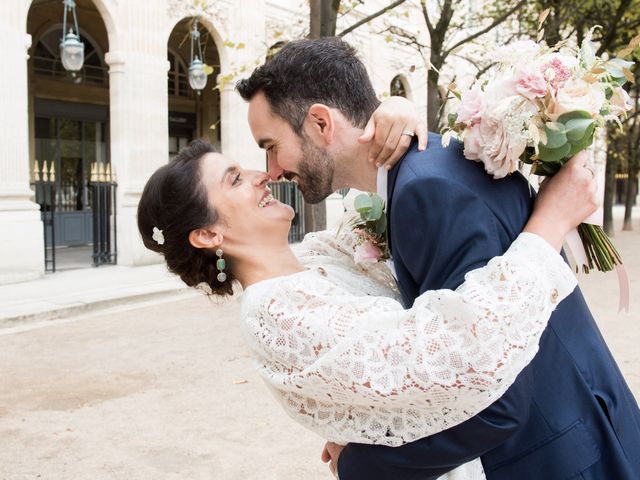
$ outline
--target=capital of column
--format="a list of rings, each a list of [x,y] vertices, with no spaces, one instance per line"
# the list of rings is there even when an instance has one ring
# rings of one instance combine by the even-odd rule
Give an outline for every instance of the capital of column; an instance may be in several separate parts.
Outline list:
[[[124,73],[125,69],[125,56],[123,52],[110,52],[105,53],[105,61],[109,66],[109,73]]]

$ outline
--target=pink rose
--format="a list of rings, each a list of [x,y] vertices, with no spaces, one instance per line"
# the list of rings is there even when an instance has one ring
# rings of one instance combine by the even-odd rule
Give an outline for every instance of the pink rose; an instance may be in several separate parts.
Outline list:
[[[473,125],[479,122],[481,117],[482,99],[483,93],[478,85],[474,85],[471,89],[462,92],[460,105],[458,106],[457,113],[457,122]]]
[[[528,127],[537,111],[535,106],[516,95],[502,100],[491,109],[486,111],[476,131],[472,128],[465,139],[465,157],[468,153],[484,163],[486,171],[497,179],[502,178],[515,171],[529,139]]]
[[[367,240],[360,244],[355,247],[355,251],[354,260],[356,264],[361,263],[375,263],[379,260],[382,255],[382,251],[369,240]]]
[[[555,98],[549,106],[547,113],[554,122],[562,114],[574,111],[581,110],[589,112],[594,116],[598,115],[606,100],[605,94],[603,89],[599,83],[589,83],[582,79],[573,79],[566,82],[563,87],[559,89]]]
[[[482,149],[481,140],[480,129],[480,125],[476,124],[465,132],[464,139],[464,156],[468,159],[478,161],[480,161],[480,157]]]
[[[616,116],[621,117],[629,111],[633,109],[633,103],[631,98],[628,94],[622,87],[618,87],[614,89],[613,94],[610,99],[611,109],[611,113]]]
[[[541,72],[537,71],[534,69],[523,67],[517,69],[514,80],[515,82],[515,91],[519,94],[530,100],[543,97],[547,94],[548,86],[546,81]]]

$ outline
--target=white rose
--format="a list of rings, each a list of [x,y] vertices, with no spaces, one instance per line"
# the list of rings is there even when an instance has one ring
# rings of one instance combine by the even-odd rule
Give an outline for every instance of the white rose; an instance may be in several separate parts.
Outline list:
[[[606,96],[602,87],[599,83],[589,83],[581,79],[573,79],[568,81],[562,88],[560,88],[554,102],[550,106],[548,113],[549,117],[554,121],[561,115],[565,113],[581,110],[591,113],[594,117],[598,116],[606,100]]]

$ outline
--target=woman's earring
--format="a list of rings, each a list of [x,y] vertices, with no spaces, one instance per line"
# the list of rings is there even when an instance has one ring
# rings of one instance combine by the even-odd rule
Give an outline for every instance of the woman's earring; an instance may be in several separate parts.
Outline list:
[[[223,249],[217,249],[216,252],[215,252],[218,258],[216,262],[216,267],[219,272],[217,275],[217,280],[221,283],[225,282],[227,278],[227,276],[225,272],[224,274],[224,270],[226,266],[226,262],[225,261],[222,257],[223,253]]]

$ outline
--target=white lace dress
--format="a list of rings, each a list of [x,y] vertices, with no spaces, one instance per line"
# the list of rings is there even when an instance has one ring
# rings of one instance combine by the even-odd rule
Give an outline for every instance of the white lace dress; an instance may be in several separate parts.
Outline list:
[[[574,275],[558,253],[538,236],[522,233],[504,256],[495,258],[486,266],[466,274],[465,283],[455,290],[428,291],[417,298],[411,309],[403,309],[391,272],[383,263],[357,267],[353,260],[354,237],[347,233],[339,237],[326,231],[308,235],[295,251],[307,271],[263,281],[249,286],[241,296],[241,317],[243,334],[252,352],[257,370],[286,412],[296,421],[328,440],[340,444],[352,442],[398,446],[450,428],[474,416],[500,397],[537,352],[539,339],[556,304],[572,292],[577,283]],[[460,480],[485,478],[478,458],[454,470],[443,478]]]

